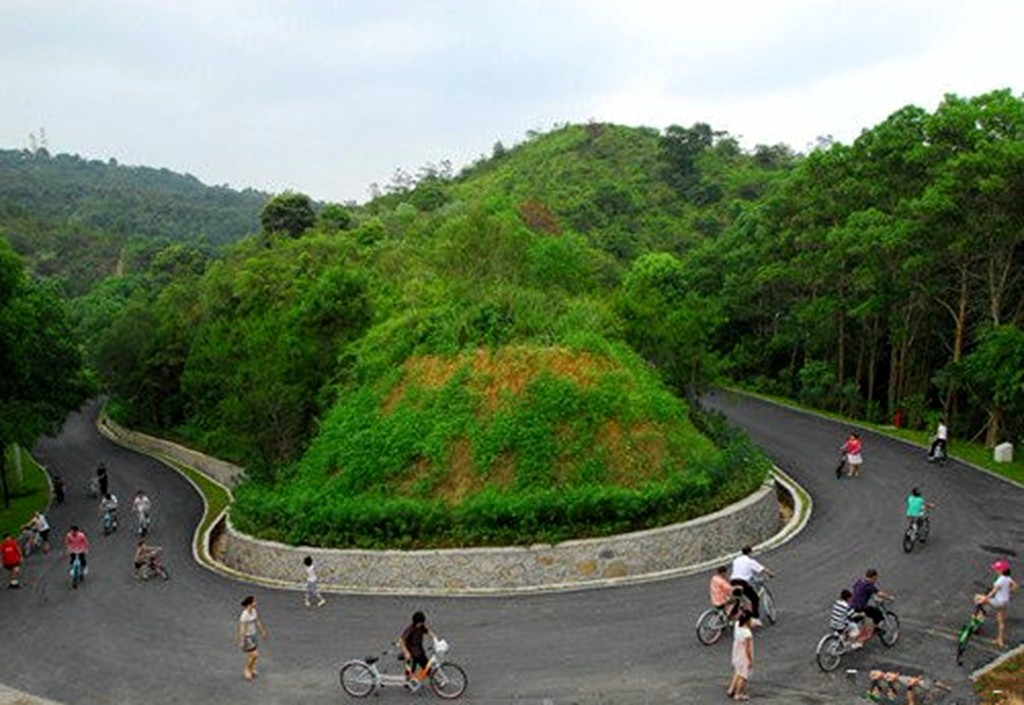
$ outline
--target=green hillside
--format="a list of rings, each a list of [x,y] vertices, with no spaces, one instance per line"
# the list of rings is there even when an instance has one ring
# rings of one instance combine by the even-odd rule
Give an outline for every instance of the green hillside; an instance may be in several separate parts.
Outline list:
[[[719,378],[876,422],[900,415],[920,430],[944,413],[954,436],[1017,440],[1024,431],[1024,226],[1024,101],[1005,89],[970,98],[946,96],[933,112],[907,105],[848,144],[824,142],[804,156],[780,145],[742,149],[735,139],[702,123],[659,130],[600,124],[566,125],[495,152],[456,174],[430,167],[362,206],[315,216],[301,197],[288,200],[299,227],[259,233],[214,251],[189,243],[134,242],[118,251],[132,265],[105,278],[72,303],[89,362],[111,393],[115,411],[127,424],[171,435],[247,466],[249,474],[233,518],[256,534],[322,543],[406,546],[589,535],[683,516],[726,501],[764,471],[688,411],[704,386]],[[693,431],[694,422],[717,440],[714,452]],[[490,387],[502,391],[494,409],[479,396]],[[579,371],[593,366],[601,378],[592,388]],[[520,368],[532,370],[528,385],[512,383]],[[704,491],[680,500],[681,486]]]

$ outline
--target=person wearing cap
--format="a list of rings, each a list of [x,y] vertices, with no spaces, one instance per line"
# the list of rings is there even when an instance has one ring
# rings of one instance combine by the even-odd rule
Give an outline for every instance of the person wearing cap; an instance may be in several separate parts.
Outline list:
[[[998,575],[989,592],[983,596],[983,601],[994,608],[997,620],[997,636],[994,642],[997,647],[1005,648],[1005,635],[1006,609],[1010,601],[1011,593],[1019,588],[1018,583],[1012,578],[1009,564],[1006,560],[1000,559],[993,563],[989,568]]]

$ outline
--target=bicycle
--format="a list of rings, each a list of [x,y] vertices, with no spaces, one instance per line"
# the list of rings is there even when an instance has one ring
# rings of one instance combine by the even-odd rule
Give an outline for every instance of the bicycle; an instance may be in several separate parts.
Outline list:
[[[371,656],[364,659],[354,659],[342,664],[339,673],[340,685],[346,693],[354,697],[365,697],[385,687],[403,687],[413,692],[418,691],[426,680],[434,693],[443,699],[456,699],[464,693],[468,684],[468,678],[463,668],[455,663],[442,660],[448,651],[448,643],[440,639],[434,644],[422,678],[411,678],[406,674],[385,673],[379,667],[382,657],[392,653],[392,649],[384,650],[380,656]],[[402,655],[398,652],[398,660],[403,661]]]
[[[42,538],[40,532],[32,528],[24,528],[20,540],[23,557],[28,558],[34,552],[42,549]]]
[[[904,552],[911,553],[916,543],[925,543],[930,533],[930,518],[926,515],[922,515],[914,518],[908,525],[904,533],[902,544]]]
[[[697,638],[703,645],[711,645],[717,642],[726,628],[734,621],[739,612],[743,610],[750,611],[750,604],[744,593],[740,592],[722,605],[708,608],[699,616],[695,626]],[[774,624],[777,619],[777,608],[773,594],[767,586],[763,578],[755,578],[750,581],[751,586],[756,590],[760,601],[761,611],[768,623]]]
[[[974,608],[969,618],[960,628],[957,639],[956,660],[957,665],[962,665],[963,659],[963,655],[972,636],[978,632],[985,621],[987,616],[984,602],[976,601]]]
[[[103,511],[102,521],[103,535],[106,536],[117,530],[118,526],[118,522],[116,512],[110,508]]]
[[[852,625],[840,630],[831,630],[819,640],[816,649],[816,660],[819,667],[822,671],[831,672],[838,668],[844,655],[860,647],[858,639],[859,630],[855,631]],[[875,597],[875,602],[883,614],[882,622],[872,635],[876,634],[885,647],[890,648],[897,643],[900,632],[899,620],[897,615],[886,606],[887,600]]]
[[[165,580],[171,580],[171,573],[164,566],[163,557],[164,553],[164,549],[159,546],[151,546],[151,552],[146,556],[145,561],[142,565],[137,567],[132,573],[132,577],[136,580],[143,581],[159,577]]]
[[[77,589],[80,583],[84,582],[84,569],[82,563],[82,554],[76,553],[73,557],[70,568],[69,573],[71,581],[71,585],[73,589]]]

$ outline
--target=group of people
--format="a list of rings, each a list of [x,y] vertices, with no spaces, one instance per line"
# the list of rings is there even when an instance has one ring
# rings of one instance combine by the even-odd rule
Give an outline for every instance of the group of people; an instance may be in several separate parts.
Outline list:
[[[28,522],[22,526],[24,547],[13,536],[7,535],[0,544],[0,560],[8,574],[8,588],[20,588],[21,568],[26,554],[30,549],[28,544],[37,545],[45,555],[51,551],[50,537],[51,526],[43,511],[36,511]],[[145,538],[151,522],[152,502],[143,490],[139,488],[132,500],[132,509],[136,519],[139,538],[136,544],[133,559],[136,575],[144,565],[152,567],[160,563],[163,549],[147,542]],[[119,502],[109,487],[109,474],[104,464],[100,463],[90,484],[94,485],[100,498],[99,509],[105,532],[108,526],[116,527]],[[63,538],[63,543],[70,565],[79,560],[83,576],[88,574],[88,556],[90,545],[87,534],[77,525],[71,525]],[[64,500],[64,482],[57,476],[53,476],[54,503],[61,504]]]
[[[760,597],[754,583],[763,576],[772,577],[773,572],[753,557],[752,547],[744,546],[739,556],[734,559],[731,565],[718,567],[709,584],[709,595],[712,605],[725,611],[731,620],[735,621],[731,657],[733,675],[726,692],[732,698],[739,701],[748,700],[747,685],[753,666],[754,657],[753,644],[753,628],[760,625]]]

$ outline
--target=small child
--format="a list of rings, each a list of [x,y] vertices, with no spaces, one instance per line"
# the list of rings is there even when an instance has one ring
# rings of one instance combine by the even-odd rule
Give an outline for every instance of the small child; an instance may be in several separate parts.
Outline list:
[[[853,618],[854,611],[850,604],[852,597],[851,591],[847,589],[843,589],[840,594],[838,599],[833,603],[829,615],[829,628],[837,632],[842,633],[847,632],[849,636],[855,640],[854,648],[858,648],[862,645],[857,638],[859,634],[859,630],[857,625]]]
[[[318,590],[317,579],[313,558],[308,555],[302,560],[306,568],[306,583],[305,606],[310,608],[314,599],[316,602],[316,606],[319,607],[325,604],[325,600]]]

